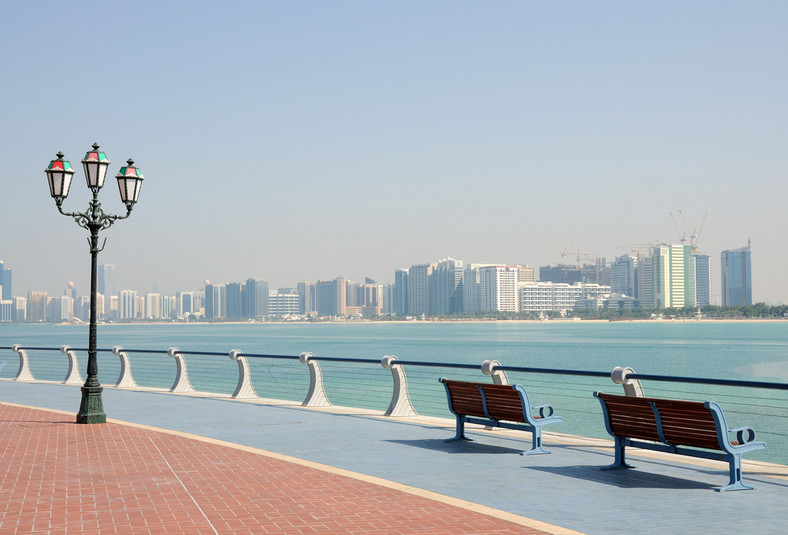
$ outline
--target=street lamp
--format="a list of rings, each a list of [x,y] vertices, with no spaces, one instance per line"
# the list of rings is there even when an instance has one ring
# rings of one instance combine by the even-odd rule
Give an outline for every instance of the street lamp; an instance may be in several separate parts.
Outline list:
[[[99,248],[99,231],[108,228],[117,220],[128,218],[139,196],[141,186],[144,177],[139,169],[133,166],[133,160],[129,159],[126,166],[122,167],[116,176],[121,198],[126,207],[127,213],[121,216],[103,213],[98,197],[99,191],[103,186],[110,161],[104,152],[99,150],[99,145],[94,143],[91,150],[87,152],[82,162],[88,188],[92,191],[93,197],[86,212],[63,212],[62,205],[68,194],[74,172],[70,162],[63,160],[63,152],[57,152],[57,159],[51,161],[45,172],[48,178],[50,191],[60,213],[73,218],[79,226],[90,230],[91,276],[89,343],[87,370],[87,379],[82,388],[82,398],[79,412],[76,419],[77,423],[102,423],[106,422],[102,399],[102,388],[97,378],[97,320],[96,305],[97,283],[97,255],[104,247],[107,239]]]

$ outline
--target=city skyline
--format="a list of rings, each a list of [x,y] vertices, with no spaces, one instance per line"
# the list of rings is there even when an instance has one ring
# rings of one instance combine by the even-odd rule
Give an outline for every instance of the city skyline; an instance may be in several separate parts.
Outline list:
[[[753,302],[788,302],[788,286],[781,269],[788,261],[782,230],[783,199],[788,195],[788,162],[783,156],[788,120],[786,57],[788,53],[788,5],[781,3],[666,2],[661,5],[501,2],[494,7],[471,2],[380,3],[338,2],[231,2],[223,10],[208,2],[121,5],[87,2],[76,10],[48,1],[7,6],[0,43],[8,51],[1,103],[3,152],[0,257],[14,272],[14,293],[40,290],[59,295],[70,280],[84,296],[89,286],[89,255],[84,232],[57,213],[42,170],[60,149],[75,167],[94,141],[109,155],[111,175],[131,156],[147,178],[133,216],[106,231],[107,244],[98,262],[118,266],[117,286],[167,294],[204,283],[267,279],[273,289],[305,280],[344,278],[393,282],[395,269],[450,256],[472,262],[542,265],[573,262],[576,254],[612,259],[650,243],[677,243],[679,236],[670,215],[681,209],[691,230],[701,228],[699,250],[712,258],[712,291],[720,295],[720,253],[753,242]],[[89,197],[79,168],[65,210],[84,210]],[[110,180],[99,198],[109,212],[123,213],[116,187]],[[97,64],[101,77],[82,76],[87,63]],[[101,25],[84,15],[92,9],[102,12]],[[49,30],[54,18],[69,38]]]
[[[272,294],[303,293],[302,285],[329,283],[341,280],[358,285],[375,285],[382,289],[391,288],[389,312],[399,315],[428,313],[448,314],[481,310],[476,298],[465,295],[469,283],[484,286],[484,268],[493,268],[503,272],[518,271],[520,283],[578,283],[602,285],[608,289],[601,293],[637,299],[644,308],[666,308],[701,307],[705,305],[747,305],[753,303],[750,246],[723,251],[720,258],[719,292],[715,291],[710,275],[712,262],[709,256],[694,250],[691,244],[658,244],[637,253],[629,252],[612,260],[597,258],[596,263],[554,264],[539,266],[468,262],[450,257],[427,263],[414,264],[406,268],[395,268],[390,280],[376,280],[365,276],[364,282],[341,276],[294,281],[288,285],[271,285],[267,279],[248,278],[244,281],[213,281],[205,279],[199,287],[189,288],[183,287],[171,292],[162,292],[157,289],[116,288],[116,265],[98,265],[97,289],[100,296],[118,297],[125,291],[139,296],[152,295],[172,297],[178,294],[206,292],[205,300],[212,300],[207,288],[226,288],[237,296],[237,306],[254,309],[255,305],[241,301],[244,284],[263,285],[260,290]],[[38,290],[19,293],[13,291],[13,297],[24,297],[34,293],[51,297],[67,296],[77,302],[82,296],[73,281],[68,281],[62,294]],[[0,290],[9,300],[12,270],[0,260]],[[437,279],[436,294],[428,289],[428,279]],[[465,280],[469,275],[468,268],[477,273],[475,280]],[[731,292],[736,292],[737,297],[730,298]],[[399,292],[404,287],[408,292]]]

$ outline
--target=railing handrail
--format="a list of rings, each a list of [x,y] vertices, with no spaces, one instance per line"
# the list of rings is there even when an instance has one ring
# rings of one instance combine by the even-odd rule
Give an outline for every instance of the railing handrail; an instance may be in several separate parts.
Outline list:
[[[784,383],[756,381],[735,380],[676,376],[671,376],[633,373],[628,375],[628,378],[635,379],[682,383],[706,384],[720,386],[728,386],[754,388],[772,389],[781,390],[788,390],[788,384]]]
[[[653,374],[630,373],[628,377],[634,380],[698,384],[779,390],[788,390],[788,383],[713,378],[693,377]],[[610,378],[610,371],[579,370],[498,365],[496,369],[504,371],[514,372]],[[479,364],[398,360],[392,360],[390,365],[397,366],[437,367],[460,369],[479,369]],[[380,364],[380,359],[373,359],[346,357],[312,356],[308,358],[326,362],[342,362],[372,364]],[[299,360],[299,355],[286,355],[243,353],[243,357],[294,360]],[[217,352],[178,350],[181,355],[192,355],[226,357],[227,352]],[[168,354],[168,350],[144,349],[129,349],[124,348],[123,352],[130,353]],[[60,348],[44,347],[30,347],[22,346],[25,350],[46,351],[60,351]],[[74,351],[87,351],[87,348],[70,348]],[[112,349],[96,349],[100,352],[112,352]],[[12,346],[0,348],[4,350],[13,350]]]

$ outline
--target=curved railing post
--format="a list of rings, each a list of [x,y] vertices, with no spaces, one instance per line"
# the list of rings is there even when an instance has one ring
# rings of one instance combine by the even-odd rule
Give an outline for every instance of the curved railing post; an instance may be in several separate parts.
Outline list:
[[[503,385],[508,385],[510,384],[507,376],[504,370],[495,369],[501,366],[500,362],[496,360],[485,360],[481,365],[481,371],[485,374],[491,376],[494,384]]]
[[[388,355],[381,358],[381,365],[385,368],[390,368],[393,379],[393,395],[389,406],[384,415],[397,417],[418,416],[409,398],[407,380],[405,372],[401,365],[394,365],[393,363],[398,360],[396,356]]]
[[[314,358],[314,354],[310,352],[302,352],[299,357],[299,361],[303,364],[308,364],[310,375],[310,385],[309,390],[305,399],[302,403],[302,406],[315,407],[320,407],[331,406],[331,402],[328,399],[324,389],[322,374],[318,360]]]
[[[611,373],[611,379],[614,383],[622,385],[626,396],[633,397],[645,397],[642,386],[639,380],[635,379],[629,379],[627,375],[636,373],[631,367],[615,367]]]
[[[27,353],[19,343],[12,346],[12,350],[18,353],[20,361],[19,369],[16,376],[13,380],[26,382],[29,381],[36,381],[31,372],[29,366],[29,362]]]
[[[78,361],[76,353],[69,345],[64,345],[59,349],[62,353],[66,354],[69,360],[69,364],[67,374],[62,384],[79,385],[85,383],[80,374],[78,367]]]
[[[232,396],[235,399],[251,399],[259,397],[254,389],[251,380],[251,376],[249,364],[247,358],[242,356],[243,350],[234,349],[229,352],[229,359],[238,361],[239,375],[237,386]]]
[[[194,392],[195,390],[191,384],[188,375],[188,371],[185,359],[183,355],[177,347],[172,347],[167,350],[167,354],[176,360],[177,368],[176,378],[174,383],[169,392],[175,392],[179,393],[184,392]]]
[[[124,351],[122,346],[114,346],[112,349],[112,353],[118,356],[120,360],[120,372],[118,380],[114,387],[121,388],[139,388],[132,374],[129,356],[127,352]]]

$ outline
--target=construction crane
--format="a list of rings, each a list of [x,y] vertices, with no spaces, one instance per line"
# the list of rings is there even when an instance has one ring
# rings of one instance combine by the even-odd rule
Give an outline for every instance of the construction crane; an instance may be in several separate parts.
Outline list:
[[[568,254],[568,250],[566,247],[560,248],[557,241],[548,228],[547,231],[548,234],[554,243],[554,244],[559,250],[554,253],[560,255],[561,259],[561,265],[564,265],[564,259]]]
[[[676,220],[676,219],[671,211],[669,211],[672,220],[677,232],[679,235],[679,239],[682,245],[683,245],[687,238],[686,237],[686,232],[682,233]],[[678,211],[681,213],[681,210]],[[683,219],[683,215],[682,213],[682,217]],[[686,225],[686,220],[685,223]]]
[[[581,269],[580,268],[581,257],[588,256],[588,253],[581,252],[580,249],[575,246],[575,242],[570,234],[570,240],[572,244],[572,248],[577,250],[576,251],[576,265],[577,269]]]
[[[686,229],[690,233],[689,237],[692,253],[698,253],[697,241],[705,223],[706,218],[708,214],[708,209],[705,213],[703,218],[699,229],[690,231],[689,226],[681,210],[679,208],[679,212],[684,222]]]

